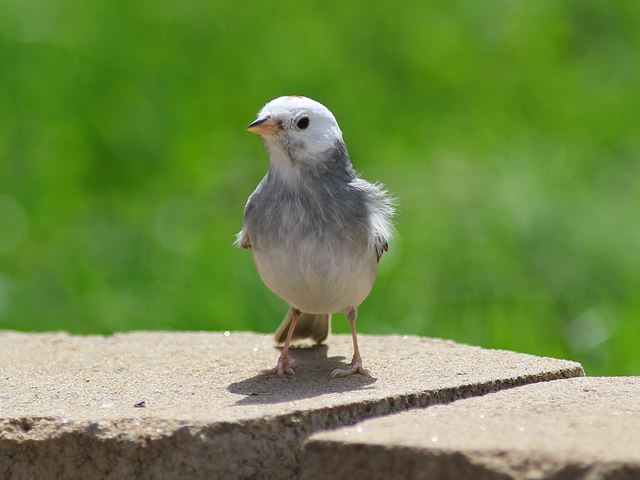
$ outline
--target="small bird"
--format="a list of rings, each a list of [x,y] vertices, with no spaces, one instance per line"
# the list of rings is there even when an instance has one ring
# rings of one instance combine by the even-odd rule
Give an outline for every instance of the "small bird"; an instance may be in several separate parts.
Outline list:
[[[267,103],[247,129],[263,138],[270,161],[269,170],[247,201],[242,230],[237,234],[236,245],[252,250],[254,261],[260,276],[268,288],[287,303],[290,308],[275,334],[276,342],[285,343],[275,368],[263,373],[281,376],[294,373],[295,364],[289,356],[289,346],[292,339],[309,338],[320,344],[329,334],[331,313],[344,312],[351,326],[354,354],[349,368],[333,370],[331,378],[358,374],[368,375],[362,364],[356,333],[357,309],[371,291],[376,277],[378,261],[387,250],[393,230],[394,201],[382,187],[359,178],[352,165],[338,124],[331,111],[316,101],[302,96],[282,96]]]

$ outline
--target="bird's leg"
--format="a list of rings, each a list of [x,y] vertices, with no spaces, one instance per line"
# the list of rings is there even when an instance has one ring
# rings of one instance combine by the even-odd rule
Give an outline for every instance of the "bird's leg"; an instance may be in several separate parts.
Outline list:
[[[289,347],[297,322],[301,315],[301,311],[293,307],[290,324],[285,342],[276,366],[274,369],[266,370],[261,373],[267,375],[275,375],[282,376],[286,374],[293,375],[295,374],[295,365],[293,360],[289,358]]]
[[[344,377],[354,374],[369,375],[369,372],[362,367],[362,361],[358,346],[356,328],[357,308],[352,307],[345,312],[351,327],[352,337],[354,352],[350,367],[346,369],[335,369],[331,374],[331,378]]]

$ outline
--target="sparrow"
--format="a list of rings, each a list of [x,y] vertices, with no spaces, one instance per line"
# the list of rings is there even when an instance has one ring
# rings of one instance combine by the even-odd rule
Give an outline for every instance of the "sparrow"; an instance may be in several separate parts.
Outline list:
[[[363,367],[356,332],[357,309],[369,294],[375,282],[378,263],[388,249],[393,230],[394,200],[380,184],[371,183],[359,178],[351,163],[340,127],[331,111],[319,102],[300,96],[283,96],[268,102],[247,129],[261,136],[269,156],[269,170],[246,202],[242,228],[236,238],[236,245],[251,250],[258,273],[268,288],[289,305],[289,310],[275,334],[276,341],[284,344],[275,368],[263,373],[281,376],[294,373],[295,364],[289,355],[290,342],[295,339],[310,338],[319,344],[328,337],[332,313],[344,312],[350,324],[353,344],[353,358],[347,369],[334,369],[331,378],[368,373]]]

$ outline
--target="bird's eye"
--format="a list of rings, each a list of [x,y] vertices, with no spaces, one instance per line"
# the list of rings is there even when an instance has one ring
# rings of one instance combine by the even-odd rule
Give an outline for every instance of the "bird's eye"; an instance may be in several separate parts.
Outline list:
[[[303,117],[299,119],[296,124],[297,128],[302,130],[306,129],[309,125],[310,121],[308,117]]]

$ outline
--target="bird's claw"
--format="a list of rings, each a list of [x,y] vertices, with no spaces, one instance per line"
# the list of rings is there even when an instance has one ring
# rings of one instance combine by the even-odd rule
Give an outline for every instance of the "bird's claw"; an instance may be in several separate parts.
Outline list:
[[[362,361],[352,361],[349,368],[345,369],[334,369],[330,376],[331,379],[349,376],[354,374],[358,374],[366,376],[370,376],[370,372],[362,367]]]
[[[285,375],[295,375],[295,371],[294,368],[296,367],[295,363],[292,359],[280,357],[275,368],[271,369],[263,370],[261,373],[266,376],[277,376],[281,377]]]

